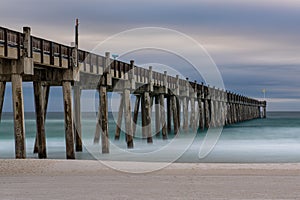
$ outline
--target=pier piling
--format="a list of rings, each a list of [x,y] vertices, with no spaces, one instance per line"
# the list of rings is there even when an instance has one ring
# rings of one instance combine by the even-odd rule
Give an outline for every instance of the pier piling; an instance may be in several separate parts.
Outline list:
[[[6,86],[6,82],[0,82],[0,123],[2,118],[2,113],[4,101],[5,91]]]
[[[34,91],[35,103],[36,120],[37,134],[36,132],[37,138],[36,136],[37,140],[38,148],[37,147],[38,153],[38,157],[41,158],[47,158],[46,148],[46,144],[45,125],[45,118],[44,120],[45,115],[45,111],[43,91],[43,87],[40,81],[37,81],[33,82]]]

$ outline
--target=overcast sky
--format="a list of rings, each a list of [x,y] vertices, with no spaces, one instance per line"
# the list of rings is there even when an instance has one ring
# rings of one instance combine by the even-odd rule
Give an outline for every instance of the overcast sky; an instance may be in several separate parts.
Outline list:
[[[266,95],[269,103],[268,110],[300,110],[300,4],[299,0],[192,0],[181,1],[177,0],[153,0],[149,1],[131,0],[109,0],[105,1],[97,0],[54,0],[50,1],[32,0],[11,0],[1,2],[0,13],[0,26],[2,26],[21,31],[23,26],[31,26],[33,35],[67,44],[73,41],[74,27],[74,21],[77,16],[80,20],[80,49],[91,50],[101,42],[113,35],[129,29],[145,27],[161,27],[175,30],[185,34],[197,41],[205,48],[217,66],[223,78],[226,89],[248,96],[256,98],[263,98],[262,89],[266,88]],[[49,109],[54,111],[62,109],[61,105],[60,90],[53,90]],[[27,110],[33,109],[31,87],[26,87],[24,95],[27,99]],[[141,55],[136,54],[135,60],[139,64],[144,64],[144,58],[149,63],[149,51],[147,59]],[[7,92],[4,111],[8,111],[10,107],[10,91]],[[167,40],[171,41],[180,49],[181,43],[170,36]],[[186,68],[187,75],[194,73]],[[120,45],[126,47],[126,42]],[[54,94],[58,94],[55,98]]]

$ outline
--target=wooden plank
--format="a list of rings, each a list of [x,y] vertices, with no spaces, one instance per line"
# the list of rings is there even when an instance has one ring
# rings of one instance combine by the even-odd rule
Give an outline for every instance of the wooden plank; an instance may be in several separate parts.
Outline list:
[[[115,135],[115,140],[119,140],[120,136],[122,122],[124,106],[123,107],[124,101],[124,96],[122,93],[121,95],[119,109],[117,123]]]
[[[35,104],[36,120],[37,136],[38,152],[38,156],[40,159],[47,158],[46,145],[45,126],[45,121],[44,119],[45,115],[43,99],[43,90],[42,85],[40,81],[34,81],[33,84],[34,90]]]
[[[0,123],[1,121],[3,108],[5,93],[6,86],[6,82],[0,82]]]
[[[17,33],[17,59],[20,59],[21,57],[21,33]]]
[[[4,57],[8,57],[8,30],[6,29],[4,29]]]
[[[44,41],[42,38],[40,41],[40,51],[41,49],[40,54],[41,56],[40,57],[41,61],[40,59],[41,64],[44,64]]]
[[[125,89],[123,93],[124,99],[124,110],[125,122],[126,136],[127,148],[133,148],[133,141],[132,124],[132,116],[130,100],[130,91],[129,89]]]
[[[62,45],[59,45],[59,67],[62,67],[62,56],[63,58],[62,53]],[[78,57],[77,56],[77,58],[78,58]],[[79,66],[79,65],[78,64],[78,66]]]
[[[23,94],[22,83],[22,76],[19,74],[13,74],[11,75],[12,87],[12,96],[13,102],[14,122],[15,142],[15,157],[18,159],[22,159],[26,158],[26,154],[25,133],[24,112]]]
[[[138,117],[140,102],[141,97],[138,95],[137,94],[136,98],[134,110],[133,123],[133,136],[135,136],[136,130],[137,121]]]
[[[69,81],[65,81],[62,83],[63,91],[64,106],[65,126],[65,130],[66,150],[66,155],[67,159],[75,159],[74,142],[73,122],[72,105],[71,86],[71,82]]]
[[[53,42],[50,42],[50,65],[54,65],[54,52],[53,49],[54,51],[54,46]]]

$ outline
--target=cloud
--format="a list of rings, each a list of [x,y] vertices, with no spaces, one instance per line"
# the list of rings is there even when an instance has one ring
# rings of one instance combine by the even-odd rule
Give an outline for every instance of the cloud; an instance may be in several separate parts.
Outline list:
[[[0,25],[21,31],[21,27],[27,25],[31,26],[34,35],[67,44],[74,40],[74,21],[77,16],[80,20],[80,48],[91,50],[100,42],[112,35],[128,29],[147,26],[158,26],[178,30],[194,38],[206,48],[218,66],[228,89],[247,95],[255,97],[261,97],[261,88],[267,88],[270,96],[274,98],[300,98],[298,89],[300,84],[298,80],[300,60],[299,54],[300,50],[300,27],[298,26],[300,17],[300,1],[292,0],[287,0],[283,2],[279,0],[191,0],[187,1],[173,0],[160,1],[156,0],[149,1],[127,0],[129,1],[116,0],[112,1],[108,0],[101,1],[93,0],[82,1],[60,0],[47,1],[31,0],[24,1],[20,0],[3,1],[0,10]],[[146,63],[161,62],[161,64],[176,64],[175,62],[165,62],[161,57],[151,61],[145,56],[135,54],[138,63]],[[176,48],[184,47],[177,40],[167,35],[161,35],[161,43],[171,41]],[[198,77],[193,77],[194,71],[186,68],[185,73],[193,79],[201,79]],[[116,42],[114,47],[128,48],[130,44]],[[283,102],[274,102],[272,109],[276,109]],[[60,97],[53,97],[55,101],[60,102]],[[192,54],[194,49],[186,49]],[[132,39],[143,40],[142,37]],[[200,56],[194,53],[194,57]],[[177,62],[178,66],[183,63]]]

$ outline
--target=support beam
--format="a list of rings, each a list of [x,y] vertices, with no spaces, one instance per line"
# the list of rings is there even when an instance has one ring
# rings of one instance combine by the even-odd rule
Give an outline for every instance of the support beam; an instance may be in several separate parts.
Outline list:
[[[204,129],[204,125],[203,120],[204,122],[204,117],[202,116],[204,116],[203,112],[202,101],[201,99],[198,99],[198,114],[199,120],[198,118],[199,125],[200,126],[198,126],[200,130],[203,130]]]
[[[181,124],[181,105],[180,100],[178,95],[175,99],[176,101],[176,106],[177,114],[178,126],[178,130],[180,128]]]
[[[142,138],[145,139],[147,138],[147,133],[146,116],[145,101],[145,94],[142,94],[141,104],[141,108],[142,122]]]
[[[204,102],[204,120],[205,128],[209,128],[210,120],[210,104],[208,99],[205,99]]]
[[[267,102],[265,101],[263,101],[263,118],[266,118],[267,113],[266,110]]]
[[[132,116],[130,100],[130,91],[129,89],[125,89],[123,93],[124,103],[124,110],[125,122],[126,136],[127,148],[133,148],[134,144],[133,143],[132,124]]]
[[[0,82],[0,121],[1,123],[2,113],[4,100],[5,94],[6,82]]]
[[[99,109],[99,116],[100,116],[99,120],[101,136],[102,148],[102,154],[109,153],[109,142],[108,123],[108,110],[107,95],[107,91],[105,86],[100,86],[99,91],[100,98]]]
[[[99,105],[97,116],[97,119],[95,132],[94,137],[94,144],[99,144],[101,131],[99,130],[101,129],[100,125],[99,121],[100,123],[100,111],[99,113],[100,109],[100,102]],[[100,99],[100,94],[99,97]]]
[[[172,114],[171,116],[172,111],[171,104],[171,96],[167,96],[167,131],[169,135],[171,132],[171,120],[172,120],[171,118]]]
[[[81,103],[81,90],[79,86],[74,86],[74,103],[75,121],[75,130],[74,128],[75,136],[75,146],[76,152],[82,152],[82,136],[81,119],[81,109],[80,111]]]
[[[210,118],[211,116],[210,121],[210,127],[215,127],[216,117],[216,105],[215,107],[216,103],[215,100],[210,100]]]
[[[173,118],[174,134],[175,135],[179,134],[178,133],[179,127],[178,121],[179,123],[178,117],[177,104],[178,106],[177,102],[176,98],[177,98],[176,96],[172,96],[171,102],[172,104]]]
[[[12,87],[12,96],[13,102],[14,122],[15,143],[15,157],[18,159],[22,159],[26,158],[26,154],[25,133],[24,112],[23,92],[22,85],[22,76],[19,74],[13,74],[11,75]]]
[[[50,86],[49,85],[45,85],[44,87],[43,85],[43,102],[44,118],[44,124],[45,124],[47,112],[48,103],[50,90]],[[33,153],[35,153],[33,154],[38,153],[38,134],[36,134],[35,142],[34,146],[34,150]]]
[[[138,117],[140,102],[141,97],[138,95],[137,94],[136,98],[134,110],[133,123],[133,136],[135,136],[136,130],[137,121]]]
[[[37,134],[36,132],[37,137],[38,151],[38,156],[40,159],[47,158],[46,145],[45,126],[45,121],[44,116],[45,118],[44,102],[43,88],[41,82],[39,81],[37,82],[33,82],[34,92],[35,102],[36,122]]]
[[[191,107],[190,120],[190,126],[194,131],[196,130],[195,115],[195,100],[193,96],[190,100]]]
[[[164,99],[164,94],[160,94],[159,96],[160,112],[160,119],[162,130],[162,134],[163,140],[166,140],[168,138],[167,135],[165,115]]]
[[[183,130],[186,132],[188,132],[188,99],[187,97],[183,97],[182,99],[183,107]]]
[[[71,83],[70,81],[63,81],[62,85],[63,89],[64,108],[65,124],[65,130],[66,150],[66,155],[67,159],[75,159],[74,142],[73,122],[72,106]]]
[[[151,101],[150,97],[149,92],[145,92],[143,95],[144,107],[144,113],[143,111],[144,117],[143,130],[144,134],[147,138],[147,143],[153,143],[152,137],[151,124]]]
[[[119,109],[117,123],[115,135],[115,140],[119,140],[120,136],[121,128],[122,124],[123,112],[124,96],[122,93],[121,95]]]
[[[160,115],[161,117],[160,110],[160,99],[159,101],[160,96],[158,95],[154,97],[155,99],[155,129],[156,137],[160,137],[160,128],[161,122]]]

